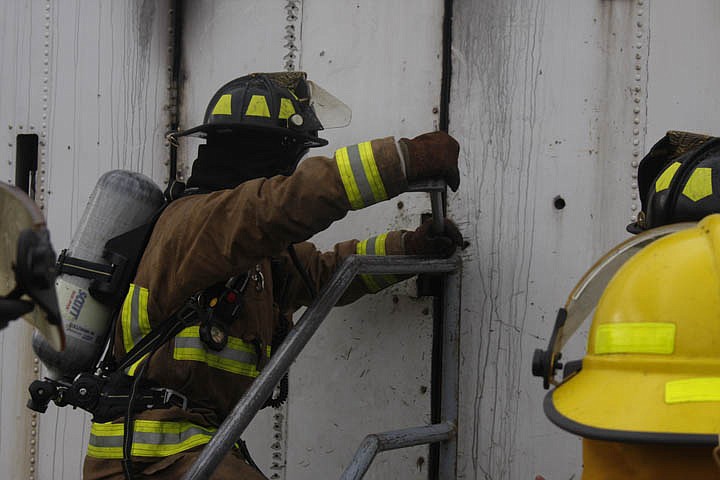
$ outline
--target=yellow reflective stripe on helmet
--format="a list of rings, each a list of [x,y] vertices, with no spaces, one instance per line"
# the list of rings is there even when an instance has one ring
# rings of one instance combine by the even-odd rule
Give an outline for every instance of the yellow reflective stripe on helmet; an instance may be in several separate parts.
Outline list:
[[[678,162],[674,162],[659,176],[656,182],[655,189],[657,193],[668,188],[676,172],[681,164]]]
[[[147,311],[148,295],[148,289],[131,284],[128,292],[125,298],[121,312],[121,318],[123,337],[123,344],[126,352],[129,352],[139,340],[150,332],[151,328]]]
[[[291,100],[286,98],[281,98],[280,103],[279,119],[288,119],[292,115],[296,113],[295,109]]]
[[[352,209],[359,209],[387,199],[388,196],[378,169],[372,148],[371,142],[364,142],[359,144],[341,148],[335,152],[335,157],[341,178]]]
[[[685,196],[694,201],[698,201],[712,194],[712,169],[703,167],[704,168],[696,168],[688,180],[682,192]]]
[[[253,95],[250,100],[246,113],[247,116],[271,117],[269,109],[266,98],[261,95]]]
[[[596,332],[595,343],[595,354],[630,353],[661,354],[673,354],[676,328],[675,323],[644,322],[640,323],[604,324],[599,326]]]
[[[231,102],[232,98],[231,94],[223,94],[220,98],[213,109],[211,115],[232,115]]]
[[[669,404],[696,402],[720,402],[720,378],[714,377],[699,378],[671,381],[667,382],[665,386],[665,402]]]
[[[211,351],[207,349],[200,338],[199,326],[193,326],[183,330],[176,336],[174,341],[173,358],[177,360],[186,360],[203,362],[210,367],[254,378],[258,376],[259,372],[256,367],[257,363],[257,355],[254,345],[246,342],[236,337],[229,336],[227,344],[222,351]],[[266,350],[266,355],[270,357],[270,346]]]
[[[165,421],[135,420],[133,431],[133,444],[131,452],[132,456],[151,457],[163,457],[170,456],[209,442],[216,430],[202,427],[186,421]],[[123,459],[123,443],[124,425],[120,423],[92,423],[90,438],[87,454],[91,457],[103,459]]]
[[[386,245],[387,233],[358,242],[356,249],[356,254],[361,255],[373,255],[386,256]],[[392,274],[380,275],[375,275],[361,274],[360,276],[366,287],[369,292],[374,293],[401,280]]]

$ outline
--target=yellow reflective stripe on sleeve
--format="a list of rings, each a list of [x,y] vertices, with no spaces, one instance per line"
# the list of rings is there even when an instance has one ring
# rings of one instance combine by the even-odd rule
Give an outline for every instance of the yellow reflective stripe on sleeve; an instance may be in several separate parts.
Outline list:
[[[674,348],[676,325],[672,323],[648,322],[638,323],[604,324],[599,326],[595,335],[595,354],[631,353],[660,354],[673,354]]]
[[[696,402],[720,402],[720,378],[714,377],[698,378],[680,380],[667,382],[665,386],[665,402],[669,404]]]
[[[359,209],[387,199],[388,196],[375,160],[371,142],[364,142],[357,145],[347,146],[336,151],[335,156],[341,178],[352,209]]]
[[[220,98],[213,109],[211,115],[231,115],[232,113],[231,103],[232,97],[230,94],[223,94]]]
[[[270,113],[268,105],[265,97],[261,95],[253,95],[251,98],[246,111],[246,115],[249,116],[267,117],[270,118]]]
[[[296,113],[296,112],[291,100],[286,98],[281,98],[280,104],[279,119],[288,119],[292,115]]]
[[[386,245],[387,233],[358,242],[356,249],[356,254],[361,255],[373,255],[386,256]],[[361,274],[360,277],[364,283],[368,291],[374,293],[401,280],[395,276],[390,274],[384,275],[375,275]]]
[[[703,167],[704,168],[696,168],[688,180],[682,192],[687,197],[693,201],[698,201],[712,194],[712,169]]]
[[[371,187],[375,203],[386,200],[388,197],[377,166],[372,149],[371,142],[363,142],[357,145],[360,157],[365,174]]]
[[[385,241],[386,243],[387,233],[383,233],[375,237],[374,246],[374,254],[377,255],[385,256],[386,254]]]
[[[133,444],[131,452],[133,456],[148,457],[163,457],[170,456],[209,442],[216,430],[202,427],[186,421],[165,421],[135,420],[133,431]],[[123,458],[123,443],[124,425],[115,423],[92,423],[90,438],[87,454],[91,457],[105,459],[118,459]]]
[[[258,376],[259,372],[256,367],[257,363],[257,355],[254,345],[246,342],[236,337],[229,336],[227,344],[222,351],[209,351],[202,342],[199,333],[199,326],[193,326],[183,330],[176,336],[174,341],[173,358],[177,360],[185,360],[202,362],[213,368],[254,378]],[[266,355],[270,357],[270,346],[266,350]]]
[[[353,174],[348,155],[347,147],[343,147],[335,152],[336,161],[342,182],[346,192],[351,208],[355,210],[363,208],[365,205],[364,203]]]
[[[123,304],[121,312],[121,318],[123,337],[123,345],[126,352],[129,352],[139,340],[151,331],[147,308],[149,292],[146,288],[131,284]]]
[[[679,162],[675,162],[665,169],[665,170],[658,178],[656,182],[655,189],[657,193],[668,188],[676,172],[681,165]]]

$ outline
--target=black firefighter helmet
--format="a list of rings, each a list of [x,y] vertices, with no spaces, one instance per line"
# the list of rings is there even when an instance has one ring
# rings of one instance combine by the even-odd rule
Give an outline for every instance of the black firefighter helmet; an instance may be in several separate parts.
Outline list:
[[[720,138],[695,133],[676,131],[670,131],[652,147],[650,151],[641,161],[638,170],[638,185],[642,208],[636,222],[626,226],[629,232],[634,233],[668,224],[689,221],[698,221],[711,213],[720,213]]]
[[[237,135],[270,134],[292,139],[302,147],[311,148],[327,145],[327,140],[318,137],[318,131],[327,128],[346,126],[350,121],[350,109],[336,98],[320,87],[308,80],[305,72],[275,72],[273,73],[255,73],[234,79],[221,87],[212,98],[206,110],[202,125],[174,134],[177,137],[190,135],[206,138],[216,135]]]

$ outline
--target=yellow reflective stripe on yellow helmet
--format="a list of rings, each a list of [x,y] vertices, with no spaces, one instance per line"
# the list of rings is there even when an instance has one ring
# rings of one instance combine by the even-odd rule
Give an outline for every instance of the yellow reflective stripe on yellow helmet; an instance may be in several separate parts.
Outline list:
[[[220,98],[213,109],[211,115],[231,115],[232,113],[231,103],[232,97],[230,94],[223,94]]]
[[[347,147],[343,147],[335,152],[336,161],[342,182],[346,192],[351,208],[355,210],[363,208],[365,205],[364,203],[353,174],[352,169],[348,155]]]
[[[356,246],[356,254],[361,255],[378,255],[382,256],[386,255],[386,245],[387,233],[358,242]],[[390,274],[384,275],[375,275],[361,274],[360,276],[366,287],[369,292],[374,293],[401,280],[395,276]]]
[[[128,292],[125,298],[121,312],[121,318],[123,337],[123,344],[126,352],[130,351],[139,340],[150,332],[151,328],[147,311],[148,295],[148,289],[131,284]]]
[[[174,341],[173,358],[177,360],[185,360],[202,362],[213,368],[254,378],[258,376],[259,372],[256,367],[257,363],[257,355],[254,345],[246,342],[236,337],[229,336],[227,344],[222,351],[211,351],[207,349],[200,338],[198,325],[183,330],[176,336]],[[270,357],[270,346],[266,350],[266,355]]]
[[[261,95],[253,95],[250,100],[246,113],[247,116],[271,117],[269,109],[266,98]]]
[[[166,421],[134,420],[132,455],[144,457],[163,457],[173,455],[209,442],[216,430],[202,427],[186,421]],[[87,452],[90,457],[105,459],[118,459],[123,458],[123,443],[124,425],[116,423],[93,423]]]
[[[712,194],[712,169],[703,167],[704,168],[696,168],[688,180],[682,192],[685,196],[694,201],[698,201]]]
[[[352,209],[359,209],[387,199],[388,196],[375,160],[371,142],[363,142],[363,143],[342,148],[336,151],[335,156],[341,178]]]
[[[655,189],[657,193],[668,188],[672,179],[677,171],[681,164],[678,162],[674,162],[659,176],[656,182]]]
[[[279,119],[288,119],[292,115],[296,113],[295,109],[291,100],[286,98],[281,98],[280,104]]]
[[[720,378],[716,377],[710,377],[706,378],[698,378],[670,381],[665,384],[665,402],[669,404],[696,402],[720,402]]]
[[[595,335],[595,354],[629,353],[650,354],[671,354],[674,350],[676,326],[674,323],[644,322],[642,323],[632,323],[604,324],[599,326]]]

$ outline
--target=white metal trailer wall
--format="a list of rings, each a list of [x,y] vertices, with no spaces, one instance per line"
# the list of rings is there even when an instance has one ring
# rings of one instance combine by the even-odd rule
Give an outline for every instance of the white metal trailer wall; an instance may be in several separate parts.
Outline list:
[[[450,212],[472,245],[463,253],[465,268],[463,300],[459,478],[516,479],[542,473],[548,478],[577,478],[581,468],[579,440],[549,424],[542,413],[540,380],[529,376],[533,348],[545,347],[557,309],[581,274],[599,255],[626,236],[624,226],[639,208],[634,175],[637,160],[669,128],[718,134],[720,99],[714,93],[720,7],[712,0],[673,1],[626,1],[454,0],[451,112],[450,131],[461,140],[463,184],[449,199]],[[4,1],[0,1],[0,127],[4,134],[0,180],[14,178],[16,134],[37,132],[40,143],[38,201],[45,207],[56,248],[66,247],[98,175],[114,167],[143,171],[162,186],[167,176],[165,133],[169,56],[169,2],[146,0]],[[182,127],[199,123],[210,96],[223,82],[249,71],[284,69],[290,61],[354,108],[351,128],[325,132],[332,145],[321,152],[381,135],[409,135],[436,128],[439,103],[442,1],[259,1],[202,0],[186,3]],[[274,478],[336,478],[365,434],[429,421],[429,357],[431,326],[428,301],[413,299],[414,287],[406,284],[379,296],[336,310],[292,370],[290,406],[278,412],[265,412],[252,427],[249,438],[261,466]],[[27,383],[35,376],[28,329],[18,323],[0,334],[0,430],[0,464],[4,478],[79,479],[88,430],[87,416],[53,407],[37,420],[25,408]],[[425,196],[413,194],[350,216],[313,240],[325,248],[348,237],[365,238],[389,228],[413,228],[428,205]],[[380,454],[367,478],[426,478],[426,448]],[[194,154],[194,144],[183,142],[179,160],[185,175]],[[571,346],[576,359],[585,348],[580,337]],[[566,201],[563,210],[554,205],[558,195]]]
[[[6,145],[0,167],[0,177],[3,181],[14,180],[15,135],[26,133],[37,133],[39,142],[39,163],[37,175],[37,200],[46,212],[54,246],[59,250],[67,245],[98,177],[107,170],[121,168],[144,172],[161,185],[167,178],[167,154],[163,137],[168,128],[167,105],[169,26],[169,1],[142,1],[76,0],[59,3],[48,0],[0,1],[0,39],[0,121]],[[30,345],[30,329],[19,323],[2,333],[2,365],[0,389],[2,406],[0,448],[0,465],[3,479],[39,478],[43,479],[80,478],[89,427],[88,417],[68,409],[49,408],[47,414],[37,416],[25,407],[28,384],[39,375]]]
[[[41,54],[47,42],[40,20],[44,14],[44,2],[17,2],[5,1],[0,3],[0,106],[0,129],[3,133],[0,163],[0,180],[13,184],[15,176],[16,135],[21,134],[40,134],[44,133],[42,84],[45,57]],[[25,407],[27,386],[34,379],[32,350],[30,344],[31,329],[22,322],[15,322],[11,327],[0,334],[0,406],[0,429],[3,433],[0,437],[0,467],[5,478],[27,478],[33,474],[37,448],[36,421]],[[36,29],[26,28],[34,19],[38,21]]]
[[[460,447],[459,478],[511,479],[532,478],[540,472],[548,478],[577,478],[581,470],[580,439],[552,426],[543,415],[541,381],[529,375],[533,349],[546,347],[556,313],[574,284],[595,259],[628,235],[623,229],[640,208],[634,167],[647,149],[669,129],[685,129],[716,134],[720,111],[713,83],[718,76],[715,47],[720,13],[716,2],[695,0],[690,2],[646,1],[549,2],[530,0],[454,0],[453,80],[450,128],[463,145],[464,187],[450,199],[450,214],[460,221],[472,244],[465,257],[461,350]],[[567,360],[581,357],[585,337],[573,340]],[[566,200],[564,209],[554,207],[557,195]]]

